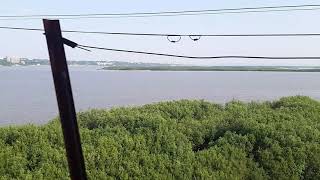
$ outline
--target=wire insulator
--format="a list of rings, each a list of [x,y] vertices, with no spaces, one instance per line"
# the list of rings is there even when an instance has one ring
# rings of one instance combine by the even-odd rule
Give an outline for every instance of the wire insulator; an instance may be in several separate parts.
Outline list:
[[[201,39],[201,35],[190,35],[189,38],[194,41],[197,41]]]
[[[168,35],[167,38],[167,40],[171,42],[172,43],[176,43],[180,41],[181,40],[181,36],[179,35],[175,36],[177,35]],[[173,38],[178,38],[176,39],[171,39]]]

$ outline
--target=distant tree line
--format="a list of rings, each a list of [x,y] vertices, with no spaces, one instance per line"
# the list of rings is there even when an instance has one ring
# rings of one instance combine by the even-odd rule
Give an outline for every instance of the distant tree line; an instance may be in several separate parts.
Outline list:
[[[126,71],[135,70],[140,70],[161,71],[261,71],[282,72],[320,72],[320,67],[314,66],[316,67],[305,67],[285,66],[281,67],[277,66],[182,66],[164,65],[158,66],[160,65],[148,66],[136,66],[133,64],[130,66],[123,65],[115,66],[108,66],[103,68],[103,70],[122,70]]]
[[[0,59],[0,66],[12,66],[13,64],[4,60],[5,59]]]
[[[141,107],[117,108],[110,110],[93,110],[79,113],[78,117],[88,176],[93,179],[246,179],[320,179],[320,103],[307,97],[298,96],[285,98],[273,102],[249,103],[233,101],[223,105],[215,104],[203,101],[195,101],[185,100],[147,105]],[[60,125],[58,120],[54,120],[48,124],[40,126],[30,125],[6,127],[0,128],[0,179],[68,179],[68,170]]]

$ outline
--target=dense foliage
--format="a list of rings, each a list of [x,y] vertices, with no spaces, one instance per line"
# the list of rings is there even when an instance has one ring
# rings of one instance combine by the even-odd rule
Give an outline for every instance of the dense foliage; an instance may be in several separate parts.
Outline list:
[[[0,59],[0,66],[12,66],[13,64],[12,63],[5,61],[7,60]]]
[[[223,106],[203,101],[192,101],[186,100],[160,103],[141,107],[125,108],[118,108],[110,110],[92,110],[78,114],[81,136],[89,179],[229,179],[320,179],[320,102],[304,97],[299,96],[284,98],[274,102],[246,103],[235,101],[230,102]],[[29,125],[18,127],[10,127],[0,128],[0,179],[68,179],[68,173],[59,121],[55,120],[46,125],[40,126]]]
[[[308,67],[304,68],[291,66],[285,66],[281,67],[277,66],[182,66],[180,65],[178,66],[162,64],[163,65],[153,64],[137,64],[131,63],[133,64],[118,65],[108,66],[103,68],[103,70],[126,70],[124,71],[133,70],[137,70],[164,71],[229,71],[255,71],[253,72],[260,71],[265,71],[286,72],[320,72],[320,68],[318,67]]]

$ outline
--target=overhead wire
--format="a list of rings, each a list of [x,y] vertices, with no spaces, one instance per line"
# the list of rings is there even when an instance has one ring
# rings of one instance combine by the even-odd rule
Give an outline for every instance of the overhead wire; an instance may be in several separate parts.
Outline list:
[[[182,36],[187,36],[194,41],[198,41],[201,37],[205,36],[212,37],[265,37],[300,36],[320,36],[320,33],[297,33],[289,34],[291,33],[277,34],[170,34],[148,33],[137,33],[115,32],[109,32],[87,31],[64,30],[61,32],[72,33],[97,34],[114,35],[139,36],[166,36],[169,41],[174,42],[178,42]],[[93,46],[83,45],[79,45],[76,47],[83,49],[94,49],[120,52],[140,54],[161,56],[181,58],[196,59],[227,59],[231,58],[246,59],[304,59],[315,59],[319,60],[320,58],[316,56],[312,57],[308,57],[302,56],[303,57],[293,56],[292,57],[286,56],[282,57],[272,56],[213,56],[192,56],[180,55],[163,53],[140,51],[108,48]],[[224,11],[237,10],[260,9],[272,9],[263,11],[263,12],[276,11],[281,11],[304,10],[316,10],[314,9],[289,9],[285,10],[273,9],[276,8],[285,7],[287,8],[307,6],[320,7],[320,5],[303,5],[299,6],[288,6],[266,7],[249,8],[227,9],[205,10],[200,10],[204,13],[210,13],[207,11]],[[135,13],[134,15],[138,14],[153,15],[183,15],[181,13],[202,13],[198,11],[177,11],[175,12],[169,12],[147,13]],[[20,30],[35,31],[45,31],[42,29],[34,28],[12,27],[0,27],[0,29]],[[243,12],[217,12],[220,13],[248,13],[248,11]],[[178,36],[179,40],[170,40],[169,37],[173,37]],[[5,16],[7,17],[26,17],[24,16]],[[90,14],[94,16],[103,14]],[[128,13],[126,15],[132,15],[133,13]],[[73,15],[62,15],[65,16],[75,16]],[[40,15],[30,15],[33,16],[42,16]],[[174,13],[172,14],[165,14],[167,13]],[[116,14],[119,15],[123,15],[125,14]],[[188,15],[193,15],[191,14],[185,14]],[[54,15],[48,15],[51,16],[56,16]],[[81,15],[75,15],[78,16],[83,16]],[[315,9],[320,9],[319,7]],[[102,15],[107,15],[106,13]]]
[[[278,56],[241,56],[237,55],[227,56],[192,56],[180,55],[163,53],[151,52],[141,51],[129,50],[121,49],[117,49],[101,47],[84,45],[78,44],[78,47],[90,49],[94,49],[101,50],[119,52],[130,53],[139,54],[150,55],[161,56],[178,58],[195,59],[259,59],[278,60],[295,60],[293,59],[300,60],[320,60],[320,56],[307,57],[303,56],[304,57],[292,56],[293,57],[285,56],[282,57]]]
[[[1,26],[0,29],[16,30],[20,30],[31,31],[44,31],[44,29],[34,28],[19,27],[15,27]]]
[[[225,11],[245,10],[270,9],[289,8],[314,7],[320,7],[320,3],[319,5],[315,4],[305,4],[303,5],[295,5],[275,6],[266,6],[254,7],[234,8],[215,9],[197,10],[174,11],[168,11],[154,12],[126,13],[105,13],[85,14],[52,14],[48,15],[44,14],[40,15],[1,15],[0,18],[3,17],[35,17],[52,16],[56,17],[57,16],[97,16],[104,15],[109,16],[118,15],[116,16],[125,15],[146,15],[165,14],[171,14],[190,13],[208,12]]]
[[[81,49],[84,49],[88,51],[88,49],[93,49],[111,51],[120,52],[131,53],[140,54],[151,55],[162,56],[179,58],[194,59],[231,59],[229,58],[236,59],[267,59],[271,60],[280,59],[287,60],[291,59],[291,60],[295,59],[300,60],[304,59],[305,60],[320,60],[320,56],[313,56],[309,57],[301,56],[303,57],[295,56],[290,57],[288,56],[281,57],[273,56],[241,56],[237,55],[229,56],[191,56],[181,55],[162,53],[153,52],[137,51],[133,50],[117,49],[101,47],[84,45],[78,44],[77,47]],[[247,36],[245,37],[252,36],[320,36],[320,33],[314,33],[312,34],[236,34],[222,35],[224,34],[218,35],[177,35],[180,36],[228,36]],[[43,31],[43,29],[32,28],[10,27],[0,27],[0,29],[22,30],[33,31]],[[70,32],[75,33],[79,32],[84,33],[84,31],[61,31],[64,32]],[[138,34],[140,35],[165,35],[163,34]],[[130,34],[139,35],[137,34],[136,34],[132,33]]]
[[[320,5],[314,4],[310,4],[306,5],[298,5],[276,6],[268,6],[256,7],[234,8],[217,9],[201,10],[197,10],[175,11],[151,12],[133,13],[117,13],[83,14],[56,14],[22,15],[1,15],[0,20],[21,20],[36,19],[48,18],[71,19],[78,19],[101,18],[135,18],[144,17],[167,16],[186,16],[203,15],[226,14],[250,13],[269,12],[274,12],[297,11],[311,11],[320,9]]]
[[[189,37],[191,36],[195,38],[198,36],[199,37],[280,37],[284,37],[289,36],[287,37],[302,36],[320,36],[320,33],[273,33],[267,34],[269,33],[255,34],[182,34],[174,33],[176,34],[164,33],[141,33],[121,32],[112,32],[92,31],[88,31],[68,30],[62,30],[62,32],[69,33],[91,34],[112,35],[136,36],[161,36],[165,37],[170,36],[172,37],[177,36],[184,37]],[[0,26],[0,29],[16,30],[35,31],[40,31],[44,32],[44,30],[39,28],[35,28],[17,27]]]

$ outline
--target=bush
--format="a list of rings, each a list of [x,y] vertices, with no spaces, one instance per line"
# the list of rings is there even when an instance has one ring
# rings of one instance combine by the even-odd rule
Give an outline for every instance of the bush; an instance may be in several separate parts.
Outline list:
[[[108,110],[92,110],[78,114],[83,149],[86,162],[87,173],[90,179],[320,179],[320,103],[307,97],[297,96],[284,98],[278,101],[258,103],[254,102],[246,103],[235,101],[229,102],[224,106],[202,101],[193,101],[185,100],[159,103],[140,107],[124,108],[119,108]],[[58,120],[54,120],[46,125],[40,126],[28,125],[17,127],[6,127],[0,128],[0,179],[68,179],[68,172],[63,140]]]

